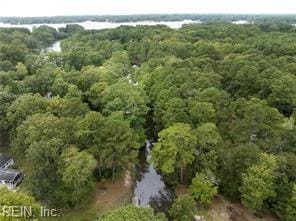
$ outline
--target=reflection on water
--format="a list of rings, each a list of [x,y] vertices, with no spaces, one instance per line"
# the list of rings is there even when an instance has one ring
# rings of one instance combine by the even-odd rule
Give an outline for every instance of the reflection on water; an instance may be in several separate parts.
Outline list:
[[[167,212],[170,206],[173,199],[173,194],[169,188],[165,184],[162,177],[154,167],[149,163],[150,157],[150,152],[151,144],[147,141],[146,147],[140,154],[140,164],[138,168],[138,172],[134,192],[135,197],[138,197],[139,205],[144,207],[146,206],[150,206],[155,209],[156,212]]]

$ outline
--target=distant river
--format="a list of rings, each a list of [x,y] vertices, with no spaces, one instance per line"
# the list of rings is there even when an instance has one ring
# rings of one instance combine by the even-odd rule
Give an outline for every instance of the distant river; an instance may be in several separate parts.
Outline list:
[[[188,20],[185,20],[181,21],[158,21],[160,22],[152,21],[131,22],[114,23],[112,22],[97,22],[87,21],[79,23],[70,23],[50,24],[32,24],[18,25],[6,23],[1,23],[0,21],[0,27],[11,28],[26,28],[32,31],[34,27],[38,27],[42,25],[46,25],[52,27],[56,29],[63,27],[64,27],[68,24],[78,24],[85,28],[87,30],[95,30],[106,29],[115,28],[124,25],[128,26],[147,25],[151,26],[158,25],[165,25],[171,28],[177,29],[182,27],[183,24],[200,23],[202,22],[198,21]]]

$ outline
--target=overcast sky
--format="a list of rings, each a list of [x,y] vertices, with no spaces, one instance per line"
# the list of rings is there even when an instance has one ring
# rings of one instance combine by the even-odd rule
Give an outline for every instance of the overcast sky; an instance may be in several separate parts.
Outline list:
[[[162,13],[266,13],[279,13],[283,14],[288,13],[292,13],[296,14],[296,0],[0,0],[0,16],[44,16],[67,15],[89,15],[124,14],[139,14]]]

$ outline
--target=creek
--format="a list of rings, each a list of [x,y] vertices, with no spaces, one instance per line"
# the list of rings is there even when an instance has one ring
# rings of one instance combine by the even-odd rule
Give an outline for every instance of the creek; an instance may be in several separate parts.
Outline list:
[[[136,200],[138,205],[144,207],[150,206],[157,212],[167,212],[171,205],[174,198],[174,194],[170,189],[165,183],[162,176],[157,169],[155,169],[150,161],[151,155],[151,150],[154,146],[148,141],[146,141],[146,144],[141,151],[139,157],[140,164],[137,168],[137,172],[136,181],[134,189],[134,200]]]

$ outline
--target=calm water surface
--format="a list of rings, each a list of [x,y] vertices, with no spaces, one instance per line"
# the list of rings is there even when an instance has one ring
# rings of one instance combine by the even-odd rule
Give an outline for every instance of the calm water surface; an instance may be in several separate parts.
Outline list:
[[[139,205],[144,207],[149,206],[153,208],[157,212],[167,212],[170,207],[173,200],[174,196],[172,192],[166,185],[163,180],[162,176],[160,174],[153,166],[150,162],[150,153],[152,145],[148,140],[145,147],[145,148],[140,154],[140,164],[138,168],[138,172],[135,185],[134,192],[134,196],[137,197]]]

